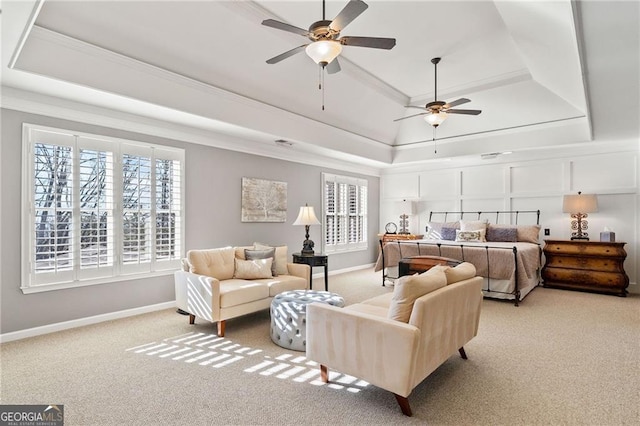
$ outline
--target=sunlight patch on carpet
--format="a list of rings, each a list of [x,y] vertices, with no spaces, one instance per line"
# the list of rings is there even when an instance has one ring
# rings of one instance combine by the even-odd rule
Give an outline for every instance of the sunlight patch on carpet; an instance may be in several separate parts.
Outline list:
[[[136,354],[140,354],[207,367],[220,368],[242,361],[248,362],[256,355],[263,353],[262,349],[248,347],[234,342],[224,337],[200,332],[192,332],[164,339],[160,342],[152,342],[124,350]],[[321,380],[318,362],[308,360],[305,356],[287,352],[274,357],[265,355],[257,360],[257,364],[248,366],[242,369],[243,373],[254,374],[264,377],[274,377],[281,380],[290,380],[296,383],[305,383],[315,386],[324,386],[330,389],[340,390],[357,393],[370,384],[355,377],[331,371],[329,373],[329,383],[325,383]]]

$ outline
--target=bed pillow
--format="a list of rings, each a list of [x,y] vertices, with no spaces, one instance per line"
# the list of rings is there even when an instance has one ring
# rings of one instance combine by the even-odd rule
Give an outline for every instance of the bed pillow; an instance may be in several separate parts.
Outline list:
[[[469,231],[456,230],[456,235],[455,242],[483,242],[484,231],[481,230]]]
[[[443,227],[441,231],[441,239],[444,240],[454,241],[456,237],[456,230],[458,229],[451,227]]]
[[[446,286],[447,280],[444,272],[439,268],[434,267],[424,273],[401,277],[395,284],[390,306],[389,305],[388,318],[390,319],[407,323],[409,321],[415,300],[424,295],[438,289]]]
[[[460,222],[460,231],[481,231],[482,235],[480,241],[486,241],[487,220],[468,221],[462,220]]]
[[[275,256],[274,258],[276,274],[279,275],[287,275],[289,274],[287,265],[288,261],[287,254],[288,248],[285,244],[285,246],[275,246]],[[254,245],[254,249],[259,250],[268,249],[272,248],[272,247],[255,241]]]
[[[234,278],[251,280],[255,279],[272,278],[271,267],[273,262],[272,258],[251,260],[244,260],[235,258],[235,267]]]
[[[244,254],[246,260],[268,259],[272,259],[271,271],[273,276],[277,276],[276,266],[275,259],[275,248],[268,249],[259,250],[245,249]]]
[[[539,240],[539,232],[542,226],[538,225],[517,225],[517,242],[526,242],[531,243],[538,244]]]
[[[486,239],[487,241],[498,242],[517,242],[517,229],[515,226],[503,225],[493,225],[489,224],[487,228]]]
[[[443,228],[448,228],[459,229],[460,225],[458,221],[454,222],[428,222],[427,227],[427,234],[425,235],[425,239],[440,240],[444,239],[442,234]]]
[[[475,277],[476,275],[476,268],[472,263],[464,262],[454,267],[449,267],[444,270],[445,275],[447,279],[447,285]]]

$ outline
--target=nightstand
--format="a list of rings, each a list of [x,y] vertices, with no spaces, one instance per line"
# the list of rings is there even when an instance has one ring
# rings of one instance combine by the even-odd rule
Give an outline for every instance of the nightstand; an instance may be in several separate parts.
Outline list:
[[[309,289],[312,290],[312,279],[313,267],[318,266],[324,266],[324,271],[325,291],[328,291],[328,256],[323,254],[303,255],[300,253],[293,253],[293,263],[306,264],[310,266]]]
[[[629,279],[624,269],[624,263],[627,254],[624,249],[625,242],[602,242],[578,240],[545,240],[545,246],[543,250],[546,260],[542,273],[545,287],[583,290],[614,294],[621,296],[626,296]]]

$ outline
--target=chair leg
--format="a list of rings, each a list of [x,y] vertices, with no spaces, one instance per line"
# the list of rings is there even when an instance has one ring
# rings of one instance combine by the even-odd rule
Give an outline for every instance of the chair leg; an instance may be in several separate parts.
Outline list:
[[[193,325],[194,323],[195,325],[195,315],[191,314],[189,314],[189,324]]]
[[[459,347],[459,352],[462,358],[466,360],[467,359],[468,359],[465,351],[463,347],[461,347],[460,349]]]
[[[217,322],[217,335],[220,337],[224,337],[226,321],[222,320],[221,320]]]
[[[327,366],[321,364],[320,366],[321,378],[322,382],[327,383],[328,383],[328,370]]]
[[[412,413],[409,402],[407,397],[403,397],[399,395],[394,393],[394,394],[403,414],[411,418],[412,414]]]

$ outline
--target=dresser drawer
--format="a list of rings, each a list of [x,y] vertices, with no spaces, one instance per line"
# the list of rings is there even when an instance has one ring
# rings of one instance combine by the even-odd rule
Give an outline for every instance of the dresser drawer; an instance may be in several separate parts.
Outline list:
[[[624,274],[609,272],[559,268],[546,266],[542,272],[542,276],[545,282],[545,285],[564,284],[580,286],[585,285],[603,287],[620,288],[625,289],[628,285],[628,277]]]
[[[575,269],[580,269],[592,271],[615,272],[620,273],[624,273],[623,263],[623,259],[600,257],[574,257],[558,255],[548,255],[546,263],[546,267],[553,267]]]
[[[573,255],[607,257],[620,257],[624,259],[626,257],[626,253],[624,249],[624,243],[617,244],[609,243],[601,244],[597,242],[581,243],[583,244],[566,241],[568,242],[547,242],[543,252]]]

